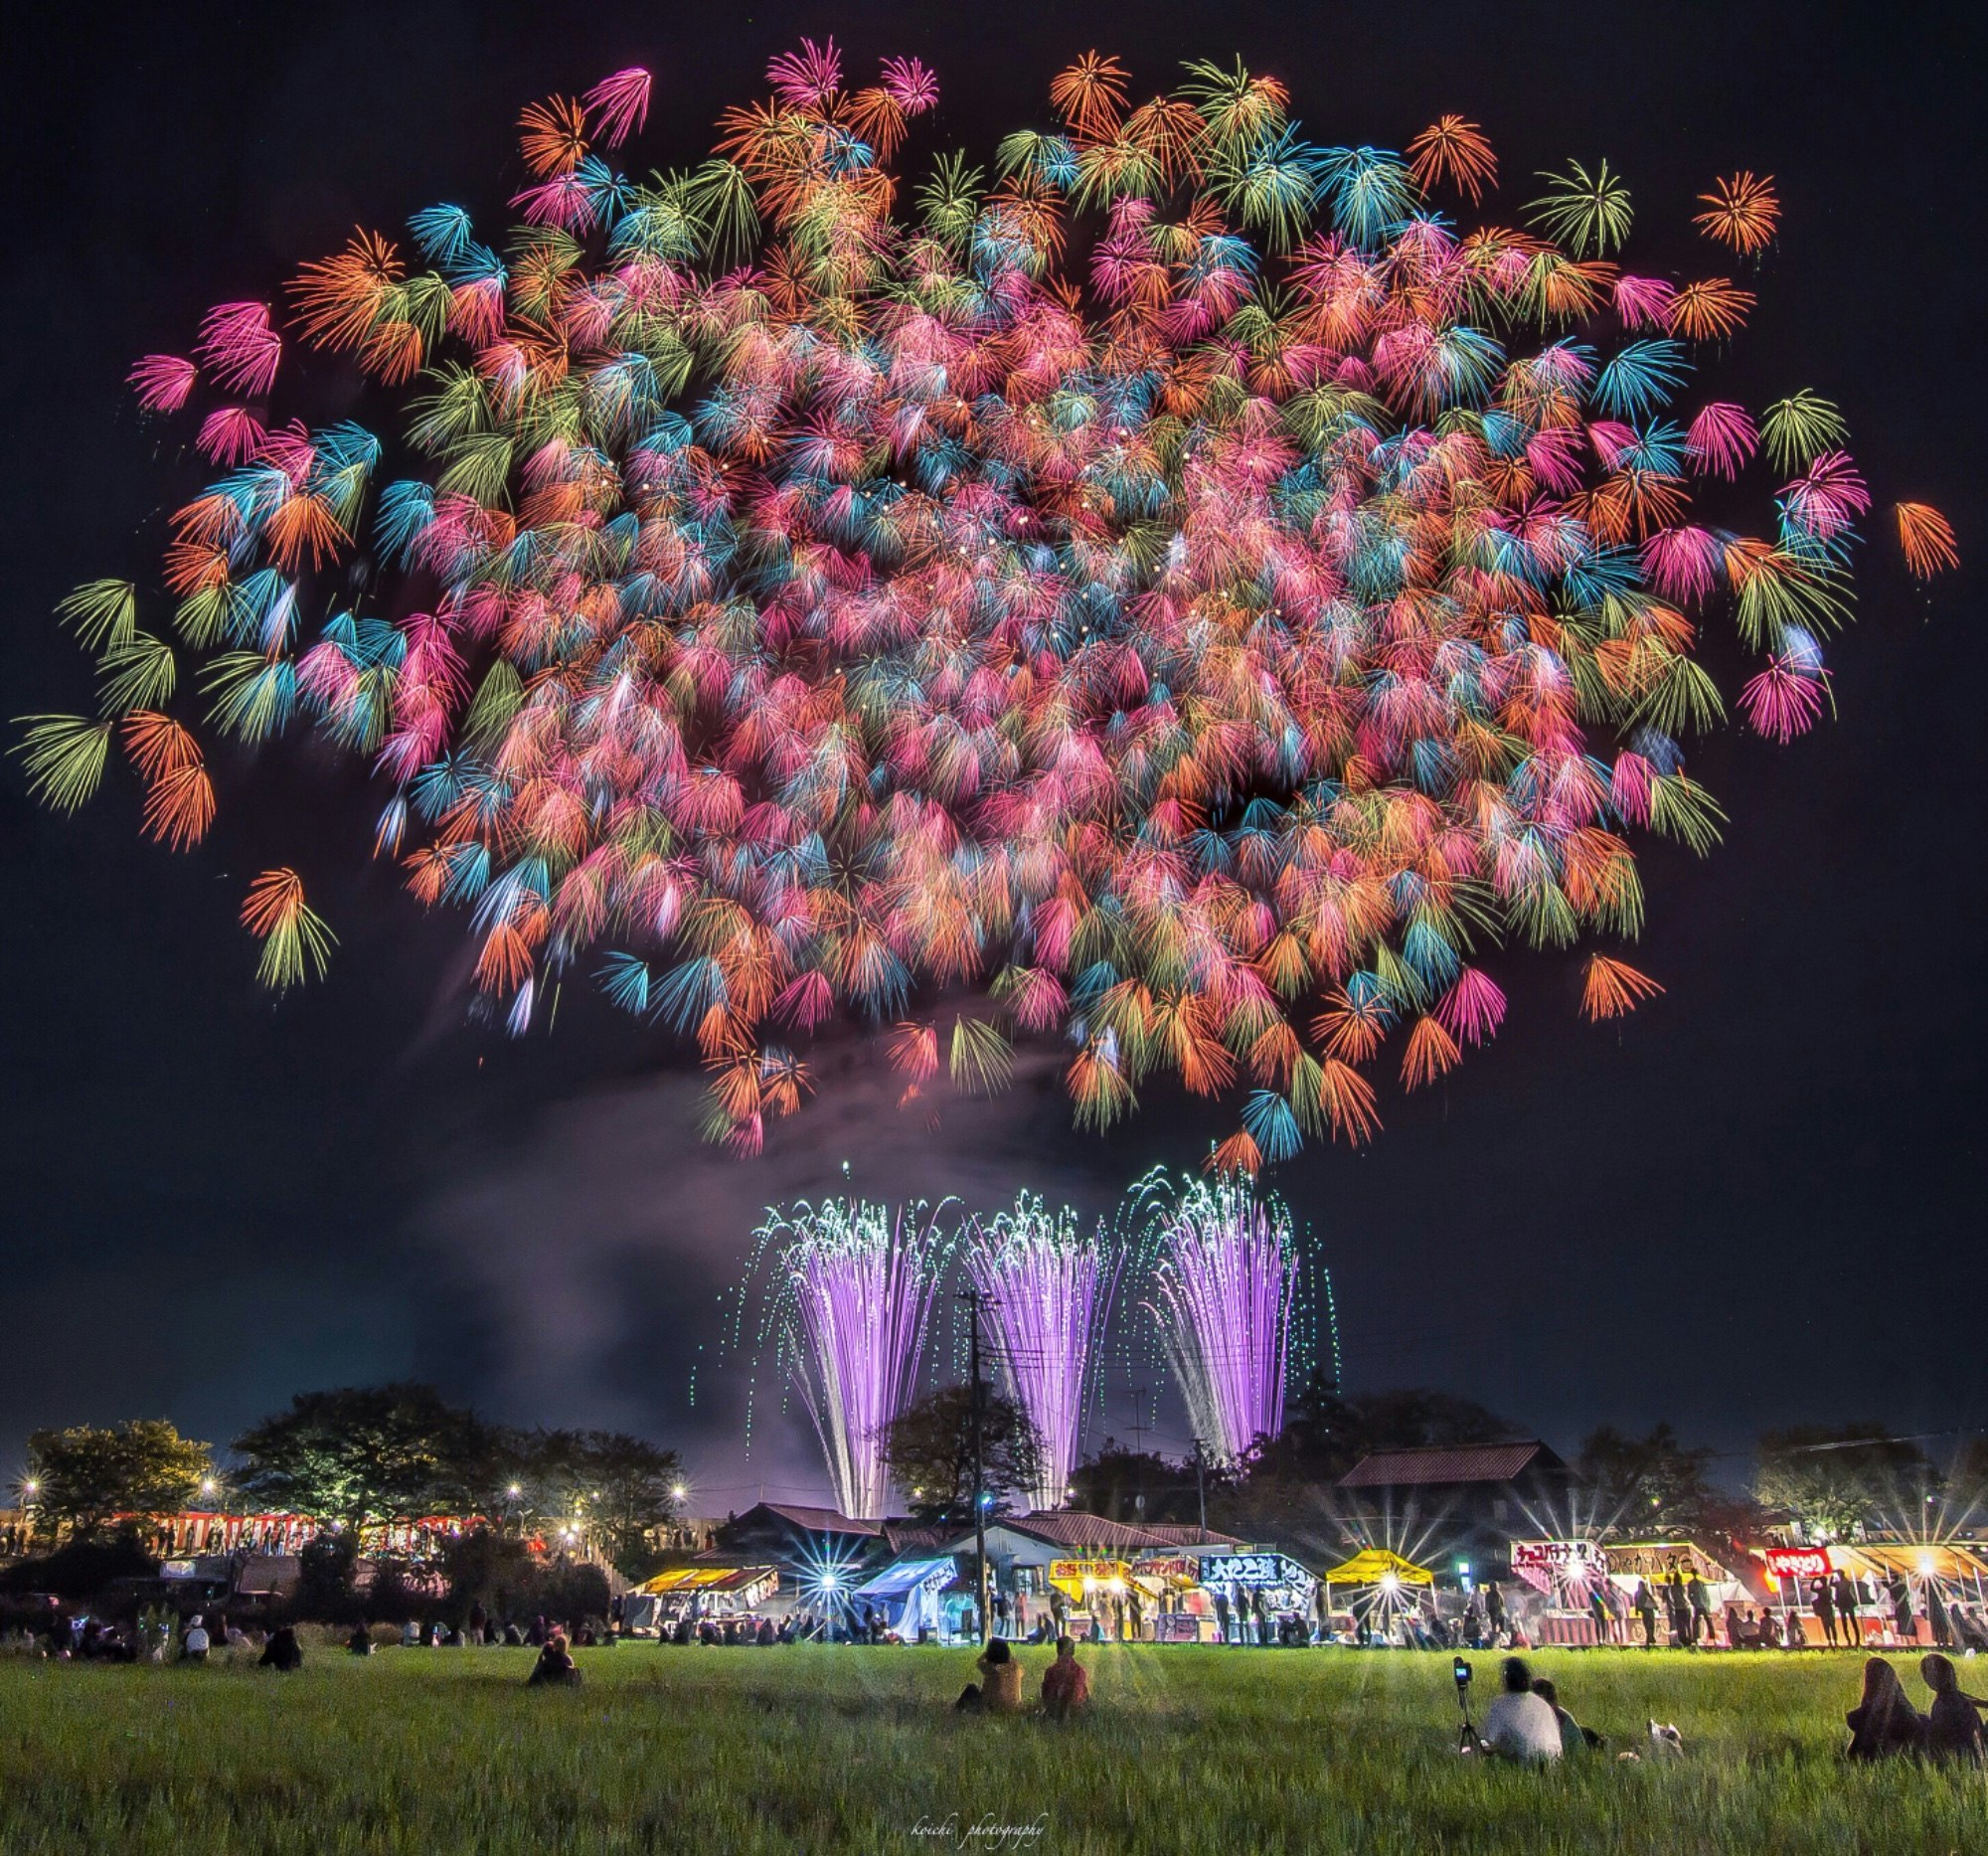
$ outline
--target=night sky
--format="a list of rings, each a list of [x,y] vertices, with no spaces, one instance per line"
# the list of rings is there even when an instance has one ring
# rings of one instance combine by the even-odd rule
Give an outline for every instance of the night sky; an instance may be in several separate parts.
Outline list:
[[[294,737],[258,778],[213,747],[222,815],[206,847],[177,858],[141,839],[127,773],[71,823],[33,808],[13,759],[1,782],[7,1341],[0,1383],[0,1470],[33,1427],[163,1414],[218,1442],[300,1388],[414,1375],[509,1421],[633,1427],[681,1446],[711,1507],[821,1490],[818,1453],[762,1391],[749,1461],[741,1423],[749,1362],[720,1362],[721,1308],[760,1204],[852,1186],[874,1195],[953,1192],[992,1207],[1024,1184],[1097,1211],[1154,1160],[1192,1164],[1228,1126],[1161,1098],[1109,1140],[1075,1134],[1040,1063],[1008,1098],[928,1129],[853,1041],[820,1053],[848,1075],[745,1164],[697,1144],[686,1060],[580,984],[566,987],[555,1033],[516,1043],[466,1021],[464,921],[427,917],[367,854],[381,791]],[[1285,79],[1315,139],[1397,146],[1446,109],[1483,122],[1502,160],[1498,218],[1515,218],[1537,169],[1605,153],[1634,191],[1641,267],[1722,268],[1687,227],[1695,193],[1738,166],[1776,176],[1785,216],[1750,328],[1704,383],[1754,407],[1808,385],[1839,401],[1881,509],[1903,496],[1940,505],[1977,563],[1984,547],[1979,9],[1477,6],[1271,6],[569,8],[422,5],[62,12],[14,56],[1,428],[9,712],[87,708],[89,664],[48,615],[70,586],[107,574],[154,586],[166,511],[196,483],[187,423],[140,424],[121,376],[138,353],[183,350],[210,302],[273,296],[300,261],[441,198],[504,225],[520,104],[640,62],[659,75],[649,126],[623,159],[634,173],[701,157],[719,107],[758,93],[765,61],[803,34],[834,34],[857,70],[908,53],[937,68],[943,102],[912,136],[905,163],[1044,118],[1051,73],[1092,45],[1127,59],[1139,93],[1173,83],[1177,60],[1235,54]],[[1436,1384],[1479,1399],[1570,1450],[1592,1424],[1659,1421],[1733,1452],[1773,1422],[1874,1417],[1910,1430],[1988,1424],[1981,1147],[1983,980],[1978,567],[1915,590],[1884,535],[1863,556],[1861,621],[1832,651],[1839,719],[1785,751],[1731,731],[1697,747],[1692,763],[1733,816],[1710,862],[1641,844],[1650,920],[1637,962],[1669,990],[1617,1028],[1580,1022],[1574,959],[1513,953],[1490,962],[1513,1001],[1504,1034],[1434,1092],[1382,1095],[1387,1133],[1368,1154],[1315,1147],[1276,1175],[1335,1275],[1349,1385]],[[328,983],[271,1003],[235,916],[249,875],[295,862],[341,940]],[[1132,1407],[1120,1372],[1106,1416],[1126,1435]]]

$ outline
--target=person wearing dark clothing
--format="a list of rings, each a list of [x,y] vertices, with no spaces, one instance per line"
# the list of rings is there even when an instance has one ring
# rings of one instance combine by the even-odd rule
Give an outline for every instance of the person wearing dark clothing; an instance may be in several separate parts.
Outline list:
[[[547,1638],[527,1682],[527,1686],[580,1686],[581,1675],[571,1655],[565,1635],[555,1629]]]
[[[1876,1761],[1925,1751],[1927,1723],[1909,1704],[1892,1664],[1874,1655],[1866,1660],[1861,1704],[1845,1716],[1853,1737],[1846,1756],[1857,1761]]]
[[[301,1666],[303,1655],[293,1627],[285,1624],[272,1631],[258,1660],[258,1666],[271,1667],[284,1672],[294,1671]]]
[[[1655,1648],[1656,1634],[1657,1603],[1647,1579],[1639,1579],[1634,1599],[1634,1607],[1641,1621],[1645,1648]]]
[[[1811,1606],[1812,1611],[1822,1628],[1825,1647],[1834,1647],[1836,1643],[1836,1615],[1830,1580],[1825,1576],[1816,1581]]]
[[[1847,1646],[1857,1647],[1862,1641],[1858,1615],[1860,1600],[1858,1589],[1844,1572],[1839,1571],[1835,1574],[1834,1595],[1835,1606]]]
[[[352,1655],[367,1656],[373,1654],[373,1642],[368,1628],[363,1622],[356,1626],[348,1640],[348,1650]]]
[[[1230,1605],[1227,1594],[1218,1586],[1214,1593],[1214,1605],[1217,1617],[1221,1641],[1227,1643],[1229,1639]]]
[[[480,1602],[473,1603],[468,1615],[467,1642],[481,1647],[487,1640],[488,1615]]]
[[[1497,1582],[1491,1581],[1484,1587],[1488,1626],[1494,1638],[1506,1629],[1508,1613],[1501,1590]]]
[[[1259,1646],[1267,1646],[1270,1641],[1269,1617],[1266,1600],[1262,1589],[1258,1588],[1253,1594],[1252,1608],[1256,1631],[1256,1641]]]
[[[1909,1643],[1916,1640],[1916,1626],[1912,1606],[1908,1582],[1902,1576],[1895,1576],[1891,1583],[1890,1593],[1893,1608],[1895,1630],[1901,1641]]]
[[[1709,1591],[1701,1575],[1694,1569],[1687,1586],[1687,1597],[1691,1611],[1691,1640],[1694,1646],[1703,1638],[1708,1644],[1716,1643],[1717,1631]]]
[[[1933,1696],[1927,1719],[1927,1752],[1937,1760],[1980,1766],[1983,1762],[1983,1738],[1979,1715],[1988,1703],[1959,1689],[1954,1665],[1948,1657],[1934,1652],[1921,1659],[1921,1674]]]
[[[1935,1648],[1945,1650],[1954,1647],[1954,1636],[1949,1612],[1936,1580],[1929,1576],[1926,1582],[1926,1612]]]
[[[1587,1607],[1594,1624],[1597,1643],[1605,1645],[1611,1641],[1610,1614],[1606,1602],[1603,1598],[1601,1582],[1597,1581],[1588,1590]]]

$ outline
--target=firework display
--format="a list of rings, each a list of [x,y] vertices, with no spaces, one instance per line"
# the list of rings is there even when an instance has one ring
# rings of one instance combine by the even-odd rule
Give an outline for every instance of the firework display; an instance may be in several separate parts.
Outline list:
[[[833,1016],[886,1028],[908,1091],[998,1089],[1023,1038],[1061,1042],[1077,1119],[1103,1127],[1161,1078],[1229,1105],[1218,1165],[1251,1171],[1328,1132],[1362,1141],[1379,1125],[1373,1075],[1391,1041],[1404,1084],[1428,1084],[1497,1031],[1505,1006],[1484,951],[1633,938],[1644,915],[1632,832],[1712,846],[1722,812],[1688,770],[1683,740],[1724,713],[1700,631],[1717,616],[1760,662],[1736,699],[1753,729],[1786,743],[1828,704],[1823,642],[1848,617],[1856,527],[1872,508],[1836,406],[1805,389],[1754,415],[1700,383],[1754,301],[1727,275],[1667,278],[1628,267],[1632,197],[1607,161],[1569,161],[1503,222],[1474,223],[1499,174],[1482,129],[1447,115],[1394,152],[1308,140],[1279,80],[1208,62],[1138,107],[1117,60],[1088,54],[1053,80],[1044,123],[901,179],[896,161],[937,98],[933,74],[910,58],[850,84],[832,43],[774,60],[767,98],[724,111],[712,159],[636,182],[616,164],[652,96],[639,69],[526,109],[512,230],[485,239],[465,208],[437,204],[300,269],[285,300],[212,309],[185,355],[147,355],[130,375],[147,414],[183,418],[216,479],[174,514],[162,569],[172,636],[130,584],[90,582],[61,611],[101,668],[98,715],[31,717],[23,750],[36,790],[61,808],[83,802],[118,747],[142,785],[144,831],[175,849],[200,843],[218,804],[204,733],[252,745],[304,728],[372,765],[386,801],[373,838],[421,904],[463,908],[477,939],[476,984],[517,1033],[548,1019],[548,982],[588,972],[619,1006],[693,1040],[713,1075],[711,1131],[749,1153],[812,1087],[802,1047]],[[323,963],[332,938],[279,850],[244,912],[279,987]],[[1696,203],[1712,262],[1737,270],[1781,233],[1773,179],[1739,172]],[[1953,531],[1932,507],[1899,503],[1896,536],[1915,577],[1954,565]],[[1618,1014],[1657,988],[1615,952],[1589,951],[1583,1009]],[[1231,1443],[1274,1408],[1264,1362],[1209,1391]],[[351,358],[369,425],[311,418],[334,365],[294,366],[298,346]],[[831,1452],[857,1513],[882,1499],[867,1441],[836,1415]],[[801,1257],[868,1282],[870,1228],[851,1215]],[[1726,527],[1739,478],[1756,482],[1761,534]]]
[[[923,1204],[897,1212],[870,1202],[832,1200],[771,1215],[755,1235],[759,1266],[769,1283],[769,1327],[776,1338],[780,1360],[818,1433],[839,1509],[850,1517],[877,1518],[887,1514],[891,1476],[883,1456],[887,1430],[911,1403],[925,1350],[931,1307],[953,1241]]]
[[[1010,1397],[1036,1429],[1042,1473],[1031,1498],[1038,1509],[1062,1506],[1079,1453],[1086,1396],[1091,1388],[1123,1254],[1101,1228],[1083,1236],[1069,1207],[1051,1213],[1040,1197],[1023,1194],[1013,1208],[989,1220],[972,1220],[964,1237],[965,1271],[989,1312],[996,1358]]]
[[[1219,1459],[1238,1460],[1261,1437],[1280,1434],[1294,1320],[1301,1295],[1302,1265],[1290,1213],[1279,1199],[1259,1195],[1246,1180],[1232,1176],[1175,1185],[1161,1177],[1149,1179],[1135,1194],[1148,1228],[1142,1261],[1150,1271],[1148,1309],[1198,1441]]]

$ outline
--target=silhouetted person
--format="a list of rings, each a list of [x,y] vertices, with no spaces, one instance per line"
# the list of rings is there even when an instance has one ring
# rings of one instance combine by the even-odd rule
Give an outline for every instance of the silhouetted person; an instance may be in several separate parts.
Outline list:
[[[1954,1663],[1943,1654],[1933,1653],[1921,1658],[1921,1674],[1933,1696],[1927,1719],[1927,1750],[1935,1759],[1979,1766],[1983,1763],[1983,1738],[1978,1712],[1988,1707],[1988,1703],[1959,1690]]]
[[[527,1686],[580,1686],[581,1675],[570,1653],[566,1636],[556,1629],[547,1638],[527,1682]]]
[[[1830,1580],[1826,1576],[1816,1581],[1812,1600],[1811,1608],[1823,1630],[1825,1647],[1834,1647],[1837,1641],[1836,1626],[1836,1614]]]
[[[293,1625],[283,1624],[272,1631],[258,1660],[258,1666],[273,1668],[283,1672],[291,1672],[301,1667],[303,1656]]]
[[[369,1628],[362,1622],[356,1626],[348,1640],[347,1646],[349,1653],[360,1656],[371,1656],[374,1648]]]
[[[1845,1717],[1853,1737],[1846,1756],[1853,1760],[1876,1761],[1923,1751],[1926,1744],[1926,1722],[1909,1703],[1890,1662],[1874,1655],[1866,1660],[1861,1704]]]
[[[1647,1579],[1639,1579],[1634,1598],[1634,1607],[1641,1621],[1644,1638],[1644,1648],[1655,1648],[1656,1633],[1657,1603]]]
[[[1856,1586],[1845,1573],[1839,1570],[1835,1576],[1834,1593],[1835,1605],[1845,1634],[1845,1643],[1854,1648],[1862,1642],[1859,1621],[1860,1595]]]
[[[1891,1584],[1890,1596],[1893,1606],[1895,1632],[1903,1642],[1911,1642],[1916,1640],[1916,1625],[1911,1603],[1909,1584],[1903,1576],[1895,1576]]]
[[[1926,1612],[1935,1647],[1941,1650],[1954,1648],[1954,1636],[1949,1612],[1936,1580],[1929,1576],[1926,1583]]]

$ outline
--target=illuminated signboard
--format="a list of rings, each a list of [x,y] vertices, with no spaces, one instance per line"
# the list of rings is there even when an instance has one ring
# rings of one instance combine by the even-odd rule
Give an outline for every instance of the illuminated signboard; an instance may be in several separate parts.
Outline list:
[[[1828,1549],[1821,1547],[1769,1547],[1764,1555],[1768,1570],[1780,1579],[1815,1579],[1829,1576],[1833,1569]]]
[[[1605,1576],[1607,1568],[1603,1550],[1594,1542],[1582,1540],[1514,1542],[1511,1548],[1511,1564],[1515,1572],[1552,1576],[1575,1582],[1596,1580]]]
[[[1242,1554],[1204,1557],[1200,1563],[1200,1578],[1204,1587],[1235,1586],[1245,1588],[1282,1588],[1309,1591],[1316,1583],[1313,1576],[1295,1562],[1280,1554]]]

